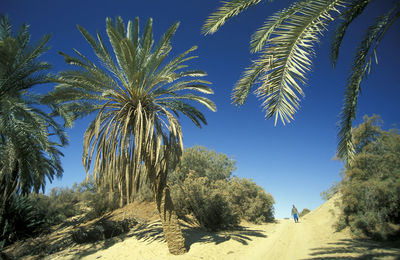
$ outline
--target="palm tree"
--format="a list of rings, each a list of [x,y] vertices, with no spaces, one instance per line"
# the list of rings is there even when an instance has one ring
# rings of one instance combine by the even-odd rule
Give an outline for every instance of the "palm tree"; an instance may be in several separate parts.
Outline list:
[[[322,34],[331,22],[340,19],[332,42],[331,55],[332,63],[335,68],[342,40],[350,24],[362,13],[373,0],[298,0],[288,7],[268,17],[264,24],[253,34],[250,43],[252,53],[260,53],[259,58],[248,67],[234,88],[232,98],[235,105],[243,105],[252,87],[260,82],[260,86],[256,89],[255,94],[262,99],[267,118],[275,117],[275,125],[279,117],[284,124],[293,119],[293,115],[299,108],[299,96],[305,96],[300,85],[305,83],[306,75],[312,64],[311,58],[314,54],[314,45],[319,41]],[[377,18],[373,24],[369,26],[356,52],[347,82],[343,106],[340,116],[338,139],[337,156],[350,164],[354,154],[354,148],[351,135],[352,123],[356,115],[357,100],[360,92],[362,81],[370,71],[373,59],[376,58],[376,50],[385,34],[391,26],[400,16],[400,1],[393,1],[393,7]],[[252,6],[259,4],[262,0],[232,0],[225,3],[208,17],[203,27],[203,34],[212,34],[230,18]]]
[[[183,238],[170,196],[169,188],[166,182],[169,169],[173,169],[179,161],[183,151],[181,126],[178,120],[179,112],[189,118],[199,127],[207,122],[202,113],[191,104],[199,103],[216,112],[215,104],[207,98],[193,94],[193,90],[210,95],[214,92],[206,85],[210,82],[198,78],[207,74],[197,70],[184,71],[185,62],[196,57],[187,55],[198,47],[195,46],[163,65],[172,48],[170,42],[180,23],[173,24],[162,37],[158,43],[154,44],[152,32],[152,18],[147,21],[142,37],[139,34],[139,18],[128,22],[126,27],[119,16],[114,24],[110,18],[106,18],[106,31],[115,55],[115,60],[108,50],[100,34],[97,32],[97,40],[79,25],[79,30],[91,46],[102,66],[98,66],[75,49],[76,57],[61,53],[67,63],[77,66],[81,69],[61,72],[60,85],[45,99],[52,102],[56,100],[65,111],[73,111],[76,116],[83,116],[93,112],[98,114],[86,130],[84,138],[83,165],[90,172],[92,159],[94,159],[92,171],[99,186],[108,187],[112,191],[117,185],[122,204],[131,203],[134,199],[143,178],[149,179],[153,189],[165,236],[171,254],[180,254],[186,251]]]
[[[61,153],[57,148],[67,144],[67,138],[61,126],[50,116],[42,110],[39,96],[28,92],[36,85],[52,82],[54,78],[43,73],[50,69],[50,64],[38,61],[38,57],[48,49],[46,45],[50,36],[46,36],[35,46],[29,46],[30,36],[28,30],[29,26],[22,25],[17,35],[13,37],[11,24],[6,16],[0,16],[0,23],[0,202],[0,228],[5,226],[4,213],[14,195],[19,194],[25,195],[32,191],[37,192],[44,190],[47,178],[50,182],[56,177],[61,177],[63,172],[60,162]]]

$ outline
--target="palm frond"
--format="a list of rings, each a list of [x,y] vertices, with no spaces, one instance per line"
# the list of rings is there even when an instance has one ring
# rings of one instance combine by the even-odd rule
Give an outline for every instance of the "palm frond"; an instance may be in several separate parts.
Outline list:
[[[257,61],[259,62],[253,62],[253,63],[250,67],[246,68],[246,69],[241,78],[236,84],[233,90],[232,94],[232,98],[233,104],[237,105],[239,106],[244,104],[247,99],[248,96],[252,87],[256,82],[257,79],[263,71],[265,66],[269,63],[267,62],[263,62]]]
[[[265,47],[265,43],[269,40],[272,34],[274,33],[275,29],[288,19],[292,15],[299,11],[302,8],[307,5],[307,1],[301,1],[293,3],[290,7],[276,13],[269,17],[265,22],[261,28],[260,28],[252,35],[250,43],[250,49],[253,53],[261,51]]]
[[[341,44],[345,34],[349,26],[364,10],[371,1],[372,0],[357,0],[351,2],[344,13],[340,17],[342,21],[335,31],[332,42],[331,47],[331,61],[334,68],[335,68],[339,54]]]
[[[299,99],[298,94],[305,96],[299,83],[304,84],[306,80],[305,74],[311,69],[311,58],[314,54],[313,46],[319,41],[319,38],[326,29],[326,27],[333,19],[331,13],[335,12],[339,12],[338,8],[343,5],[344,1],[340,0],[327,1],[321,0],[315,1],[305,0],[294,3],[289,9],[277,13],[271,17],[257,37],[258,42],[263,42],[262,38],[269,39],[265,43],[261,57],[252,64],[246,71],[244,75],[235,86],[233,94],[233,104],[240,104],[244,102],[251,88],[251,84],[255,84],[257,79],[262,82],[261,86],[255,91],[256,95],[263,101],[262,105],[266,113],[268,119],[275,116],[275,125],[278,118],[285,124],[293,119],[293,115],[299,107]],[[265,36],[261,36],[263,31]],[[267,28],[274,28],[270,30]]]
[[[9,20],[8,16],[4,15],[2,15],[0,21],[0,40],[3,41],[8,37],[10,37],[11,36],[12,28],[11,24]]]
[[[220,7],[207,18],[202,28],[202,34],[206,35],[215,33],[228,19],[237,15],[243,11],[254,5],[256,5],[262,1],[260,0],[230,0],[232,1],[222,2],[223,5]]]
[[[372,62],[376,54],[376,50],[381,40],[390,27],[400,16],[400,2],[398,2],[391,10],[378,18],[375,23],[368,28],[363,39],[359,45],[356,54],[354,58],[350,76],[347,80],[347,85],[344,100],[344,104],[340,116],[338,138],[337,156],[347,163],[351,164],[354,156],[354,148],[351,135],[352,123],[356,116],[356,110],[358,98],[361,88],[361,83],[371,70]]]

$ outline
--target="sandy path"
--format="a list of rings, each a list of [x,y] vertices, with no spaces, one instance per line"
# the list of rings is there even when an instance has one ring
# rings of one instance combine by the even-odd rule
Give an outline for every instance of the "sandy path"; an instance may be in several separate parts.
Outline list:
[[[342,259],[400,259],[400,244],[378,244],[373,242],[353,240],[348,231],[340,232],[335,232],[332,226],[336,217],[331,213],[335,212],[334,200],[330,200],[301,219],[299,224],[290,219],[277,220],[277,222],[263,225],[249,225],[245,230],[216,233],[209,233],[199,230],[185,229],[184,233],[187,241],[190,246],[189,252],[180,256],[174,256],[169,254],[159,223],[154,223],[148,232],[148,237],[135,235],[129,236],[109,245],[102,244],[88,245],[84,248],[74,248],[61,254],[50,256],[46,259],[84,259],[88,260],[99,259],[188,259],[224,260],[259,259],[274,260],[317,259],[321,260]]]
[[[237,257],[244,260],[247,256],[249,259],[298,259],[307,256],[307,248],[309,244],[310,237],[312,233],[309,226],[304,223],[295,223],[291,220],[279,220],[278,224],[275,225],[275,228],[264,241],[259,241],[252,250],[250,250],[243,255]]]

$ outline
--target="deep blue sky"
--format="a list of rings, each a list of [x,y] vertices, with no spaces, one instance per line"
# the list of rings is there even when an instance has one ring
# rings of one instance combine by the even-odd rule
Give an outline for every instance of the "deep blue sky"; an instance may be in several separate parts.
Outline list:
[[[211,0],[194,1],[182,0],[163,1],[159,0],[138,1],[118,0],[111,1],[43,0],[39,1],[3,0],[0,9],[0,13],[8,14],[15,30],[22,23],[30,24],[33,43],[45,34],[51,33],[50,50],[41,58],[53,64],[53,73],[67,68],[58,50],[71,54],[73,47],[88,56],[93,57],[91,49],[77,29],[77,23],[93,34],[98,31],[105,36],[105,18],[120,16],[127,22],[138,16],[143,26],[148,17],[153,17],[153,28],[156,39],[176,21],[182,22],[173,40],[174,53],[180,53],[197,44],[200,48],[194,53],[200,57],[190,63],[191,69],[202,69],[208,72],[207,80],[211,81],[215,94],[209,97],[217,104],[218,111],[214,113],[202,109],[209,123],[199,130],[187,119],[182,120],[185,147],[200,145],[226,154],[236,160],[238,169],[233,175],[252,179],[275,197],[276,218],[289,217],[291,205],[295,204],[299,210],[305,208],[314,209],[322,203],[319,193],[330,187],[333,182],[341,180],[339,174],[342,164],[331,159],[335,156],[338,113],[341,108],[345,82],[355,48],[367,25],[384,8],[383,4],[389,4],[393,1],[379,1],[367,10],[363,16],[357,20],[345,38],[337,69],[333,70],[329,60],[329,47],[331,32],[326,33],[320,44],[316,46],[317,55],[307,85],[304,89],[306,96],[301,103],[301,107],[293,122],[285,126],[280,123],[275,127],[272,120],[266,120],[259,101],[252,94],[245,105],[239,108],[233,106],[230,99],[232,87],[239,78],[243,70],[256,57],[249,54],[249,42],[251,34],[261,25],[267,16],[288,5],[293,1],[281,0],[271,3],[267,1],[232,19],[214,35],[205,37],[200,34],[201,27],[208,15],[220,5],[219,1]],[[359,99],[357,125],[365,114],[380,114],[385,122],[385,127],[389,128],[400,122],[398,107],[400,103],[399,64],[399,23],[397,22],[387,34],[378,51],[379,65],[374,65],[372,73],[363,85],[363,92]],[[90,119],[76,121],[75,127],[68,130],[71,145],[61,150],[65,155],[63,159],[64,177],[47,186],[47,191],[56,186],[70,186],[75,182],[80,182],[86,177],[81,162],[83,134]],[[35,87],[42,93],[53,86]]]

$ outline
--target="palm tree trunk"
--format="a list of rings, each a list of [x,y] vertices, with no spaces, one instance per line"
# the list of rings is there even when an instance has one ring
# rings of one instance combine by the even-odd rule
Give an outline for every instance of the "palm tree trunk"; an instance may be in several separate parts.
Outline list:
[[[179,221],[174,208],[172,200],[170,196],[170,192],[169,188],[166,184],[165,178],[159,177],[157,181],[156,190],[156,200],[157,206],[162,224],[164,234],[168,247],[170,253],[176,255],[183,254],[187,252],[185,245],[185,240],[182,233],[181,229],[179,225]]]
[[[11,199],[15,192],[16,192],[18,180],[18,174],[19,166],[18,161],[15,161],[15,166],[11,174],[7,175],[7,174],[3,172],[0,179],[0,188],[1,186],[0,195],[1,199],[0,208],[0,245],[3,239],[5,239],[2,235],[4,230],[3,229],[5,226],[5,216],[6,210],[10,204]]]

